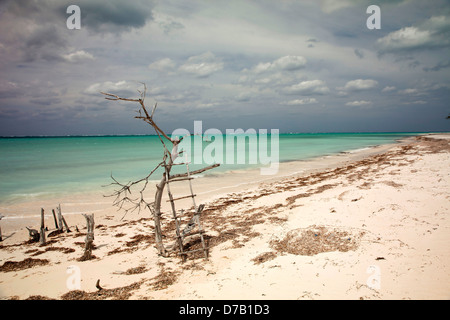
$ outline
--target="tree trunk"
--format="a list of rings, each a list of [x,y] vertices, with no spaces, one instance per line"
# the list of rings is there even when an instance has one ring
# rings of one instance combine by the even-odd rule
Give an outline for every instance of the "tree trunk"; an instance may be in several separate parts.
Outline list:
[[[162,177],[159,183],[156,187],[157,189],[155,195],[154,210],[153,210],[155,226],[155,233],[156,243],[159,254],[163,256],[167,256],[167,252],[164,246],[162,239],[162,232],[160,219],[161,213],[161,205],[163,193],[165,187],[166,181],[166,173],[164,172]],[[167,164],[169,172],[172,164],[172,160],[170,159],[168,164]]]
[[[84,214],[82,215],[86,218],[87,228],[87,232],[85,240],[85,250],[84,255],[79,259],[82,261],[88,260],[92,259],[92,253],[94,237],[94,214],[88,215]]]
[[[165,171],[159,183],[156,187],[157,189],[155,195],[154,210],[153,210],[155,226],[155,233],[156,243],[159,254],[165,257],[169,254],[168,253],[164,246],[162,239],[162,232],[160,219],[161,213],[161,205],[163,193],[166,183],[166,181],[171,177],[165,175],[170,175],[170,171],[172,167],[174,161],[178,155],[177,148],[180,141],[173,141],[172,153],[168,155],[168,160],[165,164]]]

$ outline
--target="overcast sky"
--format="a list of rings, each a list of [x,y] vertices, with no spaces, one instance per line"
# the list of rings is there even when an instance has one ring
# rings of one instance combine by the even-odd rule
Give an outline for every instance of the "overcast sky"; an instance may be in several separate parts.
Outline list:
[[[450,121],[445,119],[450,113],[450,1],[438,0],[429,1],[313,0],[230,1],[206,0],[122,1],[0,0],[0,135],[154,134],[149,126],[134,118],[138,105],[133,103],[108,101],[98,92],[105,91],[129,98],[138,98],[142,81],[148,86],[146,104],[151,107],[157,101],[158,107],[155,119],[168,133],[177,128],[185,128],[193,132],[193,120],[203,120],[203,128],[234,129],[278,129],[283,132],[428,131],[449,131]],[[67,6],[77,4],[81,10],[81,30],[71,30],[66,27]],[[368,29],[366,8],[373,3],[381,8],[381,29]]]

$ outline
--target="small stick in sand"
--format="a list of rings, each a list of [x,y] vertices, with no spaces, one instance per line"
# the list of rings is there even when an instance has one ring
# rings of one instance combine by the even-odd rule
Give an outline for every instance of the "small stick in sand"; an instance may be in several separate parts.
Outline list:
[[[96,283],[96,287],[99,291],[104,289],[100,286],[100,279],[98,279]]]

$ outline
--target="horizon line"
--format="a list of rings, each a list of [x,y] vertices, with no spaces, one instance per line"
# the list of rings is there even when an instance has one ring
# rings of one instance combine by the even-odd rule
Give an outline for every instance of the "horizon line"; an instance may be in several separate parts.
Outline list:
[[[156,134],[75,134],[73,135],[0,135],[0,138],[60,138],[93,137],[116,137],[139,136],[159,136]],[[409,134],[437,133],[450,133],[450,131],[351,131],[335,132],[332,131],[328,132],[285,132],[279,133],[280,135],[299,134],[367,134],[386,133],[397,134],[402,134],[400,133]],[[191,136],[198,135],[200,134],[191,134]],[[270,135],[269,131],[267,134]]]

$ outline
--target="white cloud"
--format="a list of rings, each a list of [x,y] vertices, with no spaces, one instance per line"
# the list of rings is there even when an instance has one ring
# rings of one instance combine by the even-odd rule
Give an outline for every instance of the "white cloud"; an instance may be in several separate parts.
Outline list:
[[[369,79],[364,80],[362,79],[358,79],[356,80],[352,80],[347,82],[344,88],[345,90],[354,91],[365,90],[373,88],[377,86],[378,84],[379,83],[375,80]]]
[[[422,31],[415,27],[406,27],[391,33],[384,37],[377,40],[377,42],[381,47],[383,51],[394,51],[406,49],[410,49],[424,45],[430,42],[431,33],[426,30]]]
[[[377,42],[381,53],[405,52],[409,52],[412,50],[423,49],[427,49],[450,46],[450,18],[443,16],[434,16],[427,20],[419,26],[415,26],[405,27],[399,30],[390,33],[382,38],[378,39]]]
[[[302,68],[306,65],[306,61],[307,62],[305,58],[301,56],[293,56],[289,55],[280,58],[276,60],[273,64],[277,67],[283,70],[296,70]]]
[[[118,94],[126,92],[128,93],[133,92],[137,92],[136,90],[140,88],[139,84],[135,82],[131,82],[122,80],[123,81],[114,82],[108,81],[101,83],[94,83],[84,90],[85,93],[90,94],[99,94],[100,91],[109,93]]]
[[[396,87],[394,86],[387,86],[381,90],[383,91],[381,92],[390,92],[396,90]]]
[[[163,58],[163,59],[156,61],[152,63],[148,66],[150,70],[165,71],[169,71],[174,69],[176,65],[174,61],[172,59],[168,58]]]
[[[347,0],[338,0],[340,1],[332,0],[320,0],[321,8],[325,13],[329,13],[328,14],[340,9],[351,6],[351,1]]]
[[[296,105],[314,104],[318,103],[318,101],[314,98],[305,98],[303,99],[297,99],[284,102],[280,103],[282,104],[291,106]]]
[[[307,60],[302,56],[297,56],[287,55],[289,56],[284,56],[272,62],[260,63],[254,67],[251,71],[257,74],[269,71],[280,70],[293,71],[305,67]],[[247,72],[247,69],[243,70]]]
[[[220,105],[220,103],[218,102],[210,102],[206,103],[201,103],[196,106],[199,108],[210,108]]]
[[[372,102],[363,100],[359,101],[357,101],[347,102],[346,105],[349,106],[368,106],[372,105]]]
[[[186,73],[192,74],[198,77],[207,77],[214,73],[223,69],[224,64],[211,52],[207,52],[200,55],[189,57],[186,63],[180,66],[179,70]]]
[[[260,63],[256,66],[254,67],[252,71],[257,74],[271,70],[273,68],[273,64],[269,62],[267,63]]]
[[[81,50],[68,54],[62,55],[62,56],[65,61],[73,63],[80,62],[87,60],[93,60],[94,58],[95,57],[91,54],[83,50]]]
[[[330,91],[328,87],[326,85],[324,81],[320,80],[311,80],[309,81],[303,81],[297,84],[288,87],[284,89],[284,92],[290,94],[301,94],[305,95],[316,94],[325,94],[329,92]]]
[[[406,89],[397,91],[401,94],[410,95],[414,94],[418,94],[419,93],[417,89],[413,88],[410,88]]]

